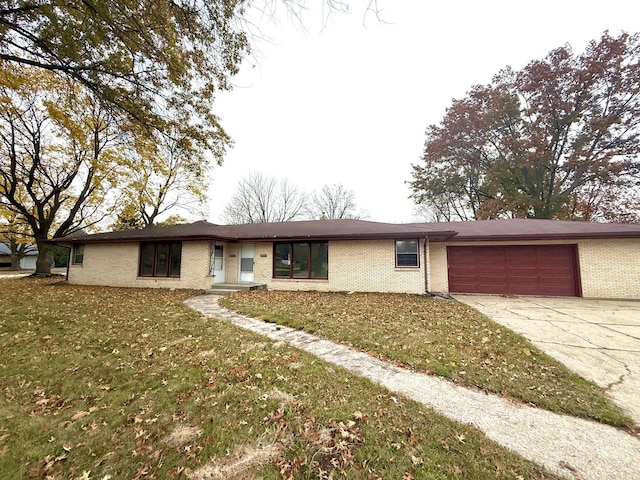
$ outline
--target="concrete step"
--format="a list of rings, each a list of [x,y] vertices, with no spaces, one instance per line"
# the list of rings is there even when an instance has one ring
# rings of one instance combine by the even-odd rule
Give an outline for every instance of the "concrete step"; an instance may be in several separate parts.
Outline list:
[[[246,290],[259,290],[266,289],[266,285],[262,284],[245,283],[239,284],[235,284],[222,283],[218,284],[215,284],[209,289],[204,292],[208,294],[221,295],[226,295],[234,292]]]

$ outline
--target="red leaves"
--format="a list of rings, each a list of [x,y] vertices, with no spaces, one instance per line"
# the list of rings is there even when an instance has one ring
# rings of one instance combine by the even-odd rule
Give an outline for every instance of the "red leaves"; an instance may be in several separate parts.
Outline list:
[[[568,46],[552,50],[545,59],[533,61],[517,72],[507,68],[499,72],[488,86],[474,86],[465,98],[454,101],[440,124],[428,127],[422,167],[414,165],[412,187],[414,200],[434,209],[441,219],[474,219],[504,217],[569,218],[589,219],[607,218],[607,205],[596,205],[595,211],[587,211],[581,207],[586,188],[614,186],[622,193],[633,192],[632,160],[640,151],[640,35],[611,37],[606,31],[599,42],[593,41],[582,55],[574,55]]]

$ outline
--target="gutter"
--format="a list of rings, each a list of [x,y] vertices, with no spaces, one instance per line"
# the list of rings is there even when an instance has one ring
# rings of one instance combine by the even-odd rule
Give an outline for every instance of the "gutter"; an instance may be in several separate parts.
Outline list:
[[[138,235],[111,237],[95,234],[82,237],[62,237],[51,241],[51,243],[67,246],[75,244],[104,243],[135,243],[151,241],[217,241],[231,243],[251,242],[262,243],[266,242],[319,241],[348,240],[369,240],[412,239],[419,238],[426,232],[385,232],[383,233],[341,234],[302,235],[298,234],[273,236],[230,236],[226,237],[218,235],[198,235],[152,236]],[[446,241],[455,236],[455,232],[449,231],[436,231],[428,233],[442,241]]]
[[[640,238],[640,232],[593,232],[591,233],[583,233],[541,234],[535,235],[531,234],[523,235],[514,234],[502,235],[468,235],[462,236],[459,234],[444,240],[439,240],[453,243],[472,242],[501,241],[501,242],[510,241],[533,241],[556,240],[573,240],[606,239],[635,238]]]

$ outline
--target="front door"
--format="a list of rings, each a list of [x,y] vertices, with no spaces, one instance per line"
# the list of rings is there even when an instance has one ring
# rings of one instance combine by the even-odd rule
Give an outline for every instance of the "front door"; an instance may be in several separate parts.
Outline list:
[[[248,243],[242,243],[241,246],[240,271],[239,276],[239,282],[254,282],[254,244]]]
[[[212,266],[212,273],[214,277],[214,283],[225,283],[224,258],[224,245],[214,245],[212,252],[212,256],[211,260]]]

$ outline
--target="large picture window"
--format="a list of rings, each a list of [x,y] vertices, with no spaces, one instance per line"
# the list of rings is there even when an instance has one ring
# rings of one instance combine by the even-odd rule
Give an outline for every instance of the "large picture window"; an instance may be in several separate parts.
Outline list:
[[[140,252],[139,275],[145,277],[179,277],[181,264],[181,243],[177,242],[171,243],[142,243]]]
[[[274,243],[274,257],[273,274],[274,278],[322,279],[328,279],[328,242],[305,242],[301,243]]]
[[[396,267],[419,267],[419,240],[398,240],[395,242],[396,260]]]

